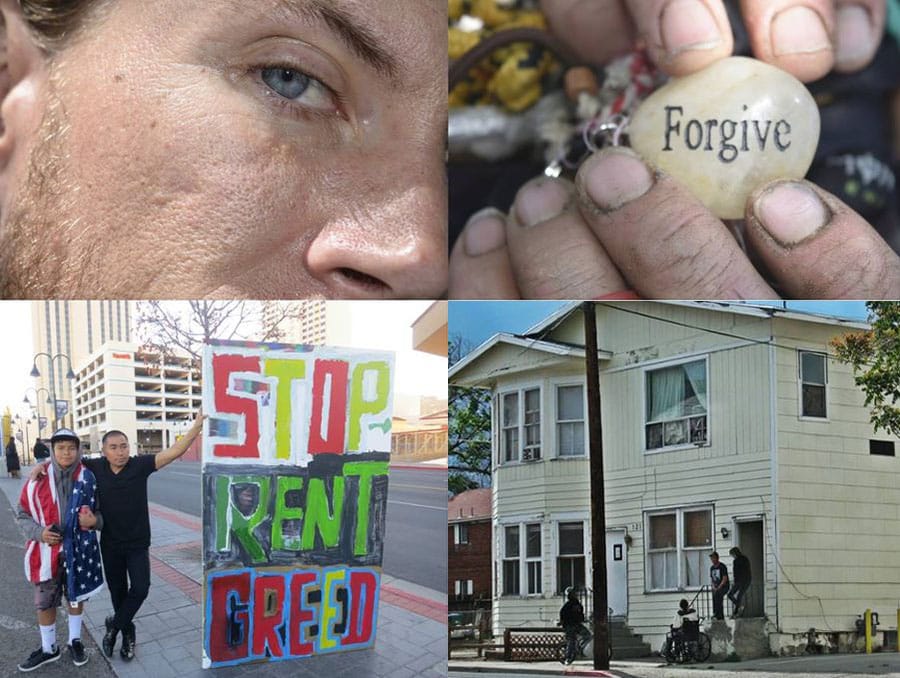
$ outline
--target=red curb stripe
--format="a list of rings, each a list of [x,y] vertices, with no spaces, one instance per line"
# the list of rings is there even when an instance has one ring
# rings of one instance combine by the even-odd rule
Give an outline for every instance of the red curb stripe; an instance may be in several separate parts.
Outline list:
[[[168,583],[173,585],[188,597],[197,603],[201,602],[202,593],[200,585],[166,563],[151,554],[151,570],[163,579]]]
[[[441,623],[447,623],[448,606],[444,604],[404,591],[387,584],[381,584],[381,599],[385,602]]]

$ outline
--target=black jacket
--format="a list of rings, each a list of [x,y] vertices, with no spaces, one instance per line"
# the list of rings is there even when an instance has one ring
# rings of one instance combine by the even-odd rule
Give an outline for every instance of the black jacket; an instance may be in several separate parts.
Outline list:
[[[583,607],[579,601],[575,600],[568,600],[561,609],[560,614],[560,620],[563,627],[573,626],[584,622],[584,612]]]
[[[733,574],[735,584],[739,586],[749,585],[751,581],[751,574],[749,558],[742,554],[735,557],[733,564]]]

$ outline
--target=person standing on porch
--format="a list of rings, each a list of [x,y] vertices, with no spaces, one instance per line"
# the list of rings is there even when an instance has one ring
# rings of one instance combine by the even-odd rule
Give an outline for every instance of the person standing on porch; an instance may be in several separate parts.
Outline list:
[[[712,589],[713,609],[713,615],[716,620],[724,620],[724,599],[729,587],[729,581],[727,568],[724,564],[720,562],[718,553],[714,551],[709,556],[711,560],[710,575]]]
[[[740,550],[738,547],[732,547],[729,552],[733,559],[733,577],[734,581],[728,594],[729,599],[733,602],[733,611],[732,618],[736,618],[743,613],[745,606],[744,597],[751,583],[751,568],[749,560]]]

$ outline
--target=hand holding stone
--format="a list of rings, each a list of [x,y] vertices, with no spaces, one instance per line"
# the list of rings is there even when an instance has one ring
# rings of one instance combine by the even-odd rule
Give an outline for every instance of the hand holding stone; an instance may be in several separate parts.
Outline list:
[[[450,298],[625,298],[624,290],[635,290],[642,298],[706,299],[777,298],[780,293],[793,298],[854,299],[900,298],[900,258],[867,222],[836,198],[808,181],[778,179],[755,189],[744,205],[746,243],[769,274],[764,278],[724,224],[673,176],[655,171],[630,149],[616,146],[592,155],[579,170],[575,185],[563,179],[535,178],[520,189],[509,216],[488,209],[473,215],[453,249],[450,266]]]
[[[783,71],[756,60],[743,57],[732,57],[718,61],[704,70],[689,76],[672,80],[649,96],[635,112],[628,127],[631,146],[653,166],[674,176],[719,217],[733,219],[742,218],[747,197],[756,187],[776,178],[802,179],[812,163],[819,137],[820,121],[815,101],[802,83]]]

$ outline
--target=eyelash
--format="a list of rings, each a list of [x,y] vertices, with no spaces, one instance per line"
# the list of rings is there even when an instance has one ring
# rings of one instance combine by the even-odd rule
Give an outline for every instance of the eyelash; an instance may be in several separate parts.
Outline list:
[[[346,97],[335,90],[326,83],[295,64],[287,62],[275,61],[252,67],[250,71],[256,81],[263,89],[267,99],[296,120],[332,120],[337,116],[346,121]],[[307,77],[319,84],[327,91],[334,103],[334,111],[323,111],[299,104],[282,96],[273,90],[263,81],[262,72],[271,68],[290,70]]]

